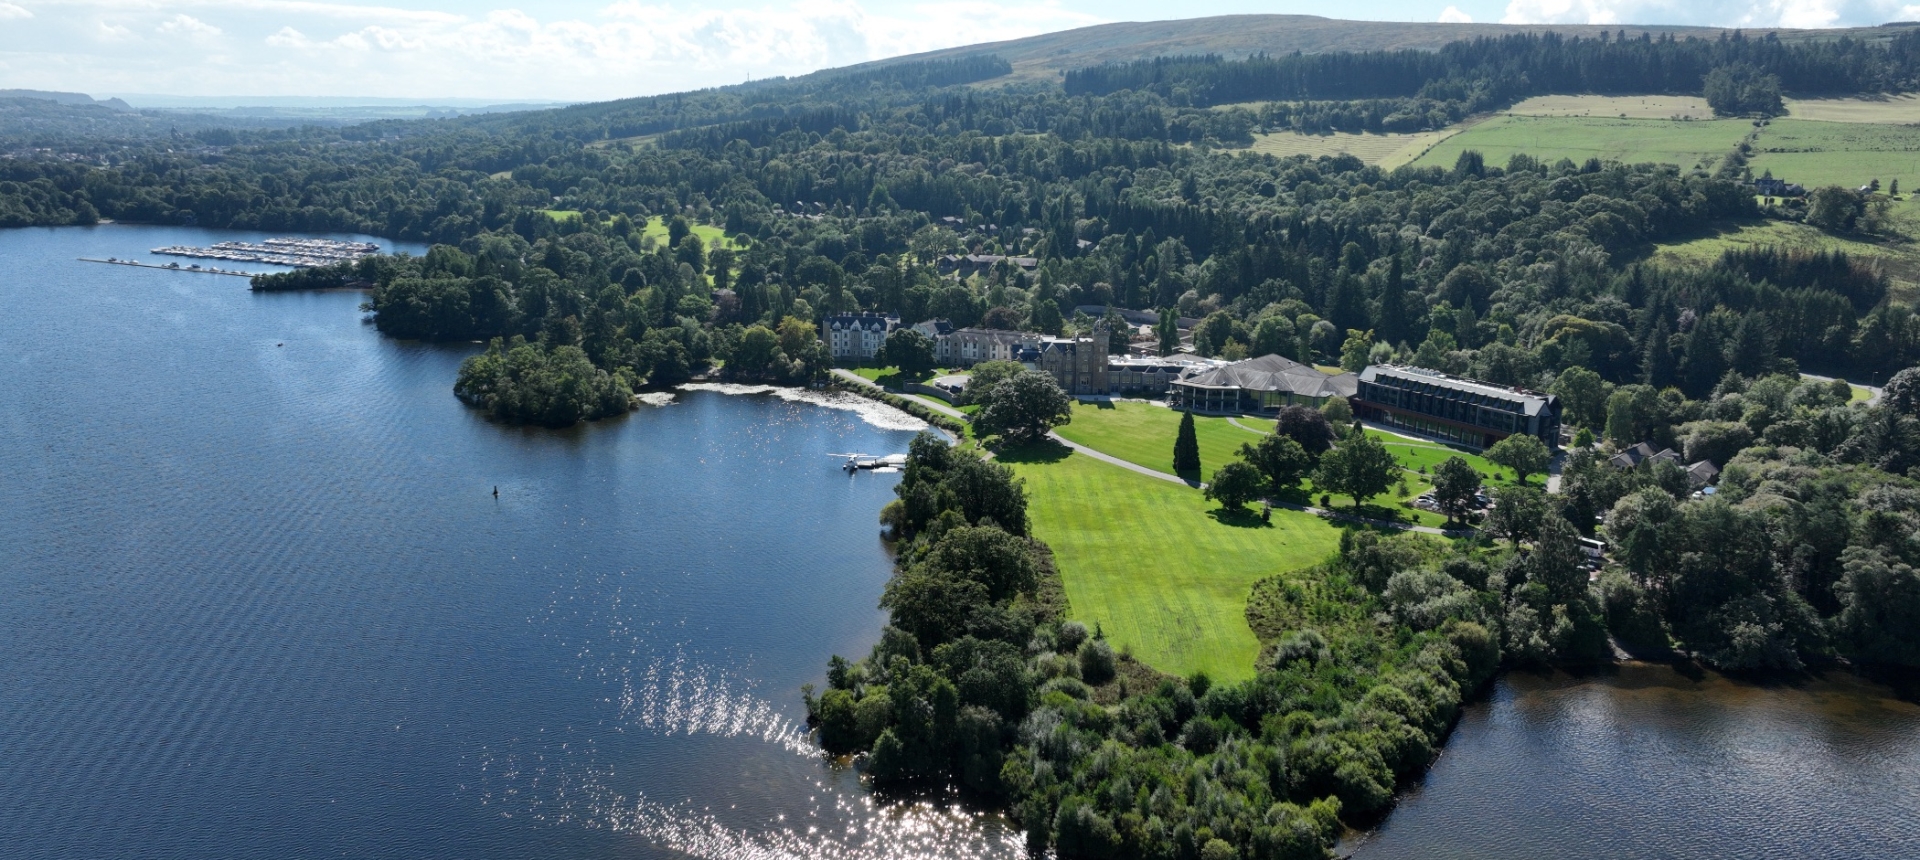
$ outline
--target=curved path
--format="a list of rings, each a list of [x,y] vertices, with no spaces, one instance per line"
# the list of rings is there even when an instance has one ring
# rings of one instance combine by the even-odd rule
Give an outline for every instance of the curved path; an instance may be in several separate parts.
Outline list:
[[[1234,417],[1228,416],[1226,420],[1231,425],[1240,429],[1244,430],[1264,436],[1268,435],[1268,431],[1263,430],[1242,424]]]
[[[1305,505],[1281,501],[1268,501],[1275,507],[1303,512],[1336,520],[1372,527],[1452,537],[1474,534],[1472,530],[1449,531],[1438,528],[1365,518]],[[1120,459],[1066,439],[1050,431],[1048,438],[1080,454],[1149,477],[1203,490],[1207,484],[1158,471]]]
[[[902,397],[911,397],[920,404],[934,411],[964,422],[970,420],[966,413],[946,405],[937,403],[928,398],[890,391],[875,382],[843,368],[833,368],[832,373],[836,379],[858,385],[870,389]]]

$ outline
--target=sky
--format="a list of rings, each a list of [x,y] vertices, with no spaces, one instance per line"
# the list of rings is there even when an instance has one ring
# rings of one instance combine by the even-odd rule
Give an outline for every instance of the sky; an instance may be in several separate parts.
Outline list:
[[[1304,0],[1189,0],[1175,6],[1141,0],[705,0],[699,3],[627,0],[0,0],[0,88],[191,96],[327,96],[584,101],[671,92],[810,71],[923,51],[1013,38],[1101,23],[1244,13],[1329,14],[1329,6]],[[1754,27],[1837,27],[1920,19],[1920,0],[1351,0],[1338,6],[1338,17],[1373,20],[1533,23],[1690,24]]]

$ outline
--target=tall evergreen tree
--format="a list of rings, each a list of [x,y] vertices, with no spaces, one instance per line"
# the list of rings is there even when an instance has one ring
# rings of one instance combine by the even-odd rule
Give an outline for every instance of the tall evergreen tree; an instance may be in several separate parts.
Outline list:
[[[1669,331],[1666,322],[1662,321],[1656,325],[1643,350],[1641,379],[1648,385],[1658,389],[1673,385],[1677,380],[1677,363],[1671,347]]]
[[[1155,329],[1158,339],[1158,351],[1161,356],[1168,356],[1177,350],[1179,343],[1179,336],[1176,309],[1169,307],[1161,310],[1161,318]]]
[[[1702,319],[1687,336],[1682,364],[1681,387],[1688,396],[1697,398],[1709,395],[1726,371],[1723,341],[1718,325],[1711,319]]]
[[[1186,477],[1198,478],[1202,468],[1193,414],[1189,411],[1183,413],[1173,450],[1173,465],[1176,473]]]
[[[1381,292],[1375,327],[1381,340],[1390,344],[1400,344],[1409,340],[1411,336],[1401,258],[1397,253],[1391,260],[1389,271]]]
[[[1774,343],[1771,327],[1764,314],[1757,310],[1745,315],[1735,329],[1733,341],[1729,348],[1729,363],[1733,370],[1747,377],[1758,377],[1766,374],[1771,368],[1775,354]]]

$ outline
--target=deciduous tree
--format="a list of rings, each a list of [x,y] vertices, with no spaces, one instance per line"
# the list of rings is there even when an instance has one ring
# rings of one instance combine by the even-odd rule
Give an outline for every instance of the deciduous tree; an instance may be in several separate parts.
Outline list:
[[[1463,518],[1471,508],[1475,497],[1482,485],[1481,475],[1463,458],[1454,455],[1438,465],[1431,475],[1434,499],[1441,511],[1447,515],[1449,521],[1457,521]]]
[[[1352,496],[1356,509],[1373,497],[1383,494],[1397,481],[1400,471],[1398,463],[1377,438],[1360,433],[1322,456],[1314,477],[1315,484],[1325,491]]]
[[[1530,475],[1543,472],[1547,469],[1551,455],[1545,444],[1536,437],[1523,433],[1516,433],[1499,441],[1485,452],[1485,459],[1515,471],[1521,483],[1525,483]]]
[[[1218,469],[1204,492],[1206,498],[1219,502],[1224,508],[1237,509],[1258,497],[1264,480],[1259,470],[1245,462],[1234,461]]]
[[[1048,373],[1024,370],[990,388],[981,401],[982,407],[972,420],[982,433],[1001,435],[1015,441],[1031,441],[1044,436],[1055,427],[1071,421],[1071,399]]]

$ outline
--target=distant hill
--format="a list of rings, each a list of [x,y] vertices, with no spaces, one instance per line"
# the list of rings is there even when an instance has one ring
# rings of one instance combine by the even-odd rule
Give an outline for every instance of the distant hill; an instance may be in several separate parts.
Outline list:
[[[101,105],[117,110],[132,110],[131,106],[117,98],[97,100],[88,94],[24,89],[0,89],[0,99],[23,98],[43,100],[65,105]]]
[[[1181,54],[1218,54],[1229,57],[1242,57],[1261,52],[1272,54],[1409,49],[1435,50],[1447,43],[1484,36],[1552,32],[1593,37],[1601,33],[1637,35],[1644,32],[1713,38],[1729,29],[1681,26],[1516,25],[1351,21],[1304,15],[1232,15],[1178,20],[1105,24],[1018,39],[953,48],[878,61],[851,68],[878,67],[902,62],[990,53],[1006,58],[1014,67],[1013,78],[1056,78],[1067,69]],[[1920,24],[1904,23],[1876,27],[1826,30],[1746,29],[1747,34],[1777,33],[1781,39],[1793,41],[1850,37],[1874,40]]]

